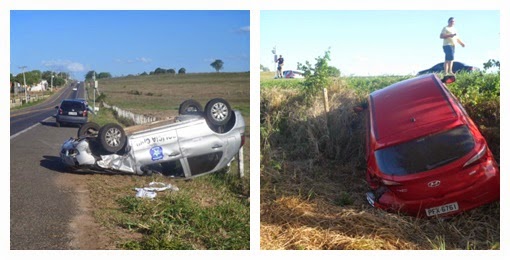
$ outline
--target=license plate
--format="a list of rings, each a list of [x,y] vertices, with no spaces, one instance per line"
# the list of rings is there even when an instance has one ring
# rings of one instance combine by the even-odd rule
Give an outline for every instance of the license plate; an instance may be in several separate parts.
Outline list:
[[[68,112],[68,115],[77,115],[77,112]]]
[[[451,203],[436,207],[426,209],[426,213],[428,217],[442,214],[459,210],[458,203],[456,202],[452,203]]]

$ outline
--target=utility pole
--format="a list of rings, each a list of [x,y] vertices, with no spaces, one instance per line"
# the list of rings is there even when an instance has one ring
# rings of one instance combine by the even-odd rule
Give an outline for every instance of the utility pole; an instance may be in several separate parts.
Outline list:
[[[22,69],[24,83],[25,91],[25,103],[29,102],[28,101],[28,96],[27,91],[26,80],[24,71],[27,66],[22,66],[18,68]]]
[[[52,71],[51,80],[51,92],[53,92],[53,80],[54,76]]]
[[[277,63],[277,58],[276,47],[275,45],[272,51],[272,52],[274,56],[275,72],[275,78],[279,77],[278,76]]]

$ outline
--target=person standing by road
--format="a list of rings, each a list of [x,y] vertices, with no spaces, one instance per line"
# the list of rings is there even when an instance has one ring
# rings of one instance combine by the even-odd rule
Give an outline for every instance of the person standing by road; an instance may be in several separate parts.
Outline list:
[[[453,63],[456,43],[460,44],[463,48],[465,45],[457,35],[456,27],[454,27],[455,21],[454,17],[450,17],[448,20],[448,25],[443,28],[440,35],[440,38],[443,39],[443,48],[445,55],[444,70],[446,74],[453,74]]]
[[[277,60],[278,67],[277,68],[277,77],[279,78],[283,78],[282,70],[283,70],[284,63],[284,59],[281,54]]]

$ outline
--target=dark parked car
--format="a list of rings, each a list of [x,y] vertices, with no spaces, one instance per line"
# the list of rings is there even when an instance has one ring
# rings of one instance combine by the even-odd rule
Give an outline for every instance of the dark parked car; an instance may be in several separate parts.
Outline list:
[[[452,70],[454,73],[466,71],[465,72],[479,71],[480,69],[476,67],[467,65],[461,62],[454,61],[453,64],[453,70]],[[421,75],[431,73],[439,73],[444,72],[444,62],[441,62],[428,69],[420,71],[417,75]]]
[[[498,165],[484,138],[475,124],[455,97],[445,86],[446,79],[441,80],[434,74],[429,74],[396,83],[383,89],[371,93],[368,99],[367,137],[367,167],[366,178],[371,190],[367,195],[368,202],[375,207],[394,212],[400,212],[415,216],[442,217],[457,214],[497,200],[500,196],[500,174]],[[455,80],[452,75],[448,80]]]
[[[77,124],[81,125],[87,123],[88,119],[88,109],[87,102],[83,99],[66,99],[61,102],[60,106],[56,106],[57,112],[55,116],[56,120],[56,126],[59,127],[65,124]]]

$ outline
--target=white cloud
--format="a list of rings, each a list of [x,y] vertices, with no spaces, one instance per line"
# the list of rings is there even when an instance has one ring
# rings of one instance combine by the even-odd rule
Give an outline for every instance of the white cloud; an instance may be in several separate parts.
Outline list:
[[[85,71],[85,66],[79,62],[75,62],[67,60],[51,60],[49,61],[42,61],[42,64],[46,67],[54,70],[61,71],[77,72],[81,72]]]
[[[152,61],[152,59],[144,57],[140,57],[135,59],[138,61],[144,63],[151,63]]]
[[[140,63],[145,63],[147,64],[152,62],[152,59],[144,57],[138,57],[134,59],[129,59],[125,60],[117,58],[113,60],[118,63],[130,64],[139,62]]]
[[[249,33],[250,31],[250,26],[245,26],[238,28],[236,31],[236,32],[241,33]]]

